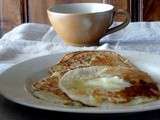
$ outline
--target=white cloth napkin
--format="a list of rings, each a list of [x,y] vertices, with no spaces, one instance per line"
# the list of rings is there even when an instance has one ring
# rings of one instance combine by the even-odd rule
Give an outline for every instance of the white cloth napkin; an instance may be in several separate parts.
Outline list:
[[[105,43],[109,44],[110,47],[113,48],[127,50],[134,50],[146,52],[152,52],[156,54],[156,53],[160,54],[160,22],[134,22],[136,23],[131,23],[124,29],[118,32],[116,32],[105,37],[101,39],[101,43]]]
[[[104,49],[125,50],[134,50],[152,52],[156,53],[160,53],[160,22],[140,22],[136,23],[131,23],[124,29],[120,31],[104,37],[100,40],[102,45],[101,46],[85,47],[76,47],[65,45],[62,40],[50,26],[41,24],[31,23],[23,24],[19,26],[18,26],[11,31],[5,34],[0,40],[0,73],[9,67],[17,63],[31,58],[48,54],[67,51],[84,50],[93,50],[98,49],[102,50]],[[117,24],[119,23],[114,23]]]

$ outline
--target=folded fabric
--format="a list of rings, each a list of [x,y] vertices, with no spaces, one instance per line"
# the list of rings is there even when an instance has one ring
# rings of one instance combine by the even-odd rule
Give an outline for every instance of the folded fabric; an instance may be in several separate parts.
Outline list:
[[[124,50],[135,50],[139,51],[152,52],[160,54],[160,22],[134,22],[136,23],[131,23],[124,29],[112,34],[108,35],[104,37],[100,40],[100,46],[86,47],[77,47],[73,46],[65,45],[62,40],[50,26],[41,24],[33,23],[21,24],[23,25],[18,26],[11,31],[5,34],[0,40],[0,69],[7,67],[21,61],[35,57],[48,54],[62,52],[66,51],[85,50],[105,49]],[[118,24],[120,23],[116,23],[114,25]]]
[[[0,69],[5,68],[4,66],[6,65],[13,64],[32,58],[43,55],[61,52],[78,50],[82,50],[87,49],[85,50],[91,49],[95,49],[95,47],[81,47],[65,46],[60,43],[62,43],[61,40],[56,40],[56,38],[58,38],[56,33],[50,26],[46,25],[39,24],[33,23],[29,23],[27,24],[23,24],[19,26],[18,26],[11,31],[5,34],[0,40]]]
[[[116,32],[114,33],[104,37],[100,40],[102,45],[103,44],[108,43],[111,49],[129,50],[140,51],[146,52],[150,52],[156,54],[160,54],[160,22],[133,22],[135,23],[130,23],[126,28],[121,30],[122,31]]]
[[[118,32],[116,32],[107,36],[106,36],[103,38],[101,40],[102,43],[114,43],[118,42],[123,43],[144,43],[148,42],[149,43],[151,42],[158,43],[156,42],[160,43],[160,22],[133,22],[135,23],[130,23],[126,28],[121,30]]]

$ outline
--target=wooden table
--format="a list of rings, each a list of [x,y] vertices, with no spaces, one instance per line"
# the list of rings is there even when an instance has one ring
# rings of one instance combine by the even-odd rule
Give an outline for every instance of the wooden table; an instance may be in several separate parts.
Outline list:
[[[16,104],[7,100],[1,96],[0,97],[0,120],[81,120],[85,119],[90,120],[160,120],[160,110],[158,110],[147,112],[136,113],[120,114],[81,114],[67,113],[46,111],[32,108],[27,107]]]

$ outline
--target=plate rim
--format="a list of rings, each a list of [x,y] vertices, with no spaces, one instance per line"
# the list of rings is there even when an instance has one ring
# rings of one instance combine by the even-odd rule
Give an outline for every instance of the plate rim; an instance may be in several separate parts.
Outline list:
[[[115,110],[117,109],[111,110],[113,109],[109,110],[108,109],[98,110],[99,111],[91,109],[89,110],[91,111],[87,110],[72,108],[64,108],[55,106],[51,108],[48,108],[44,106],[38,106],[33,104],[23,103],[24,102],[14,100],[12,97],[8,96],[4,93],[1,91],[3,91],[0,86],[0,95],[1,95],[8,100],[14,102],[14,103],[29,107],[37,109],[52,111],[67,112],[72,113],[76,113],[93,114],[107,114],[124,113],[131,113],[142,112],[154,110],[160,109],[160,104],[155,106],[146,106],[140,109],[129,108],[125,109],[121,109],[121,110],[119,109]],[[2,76],[8,72],[8,71],[21,64],[27,63],[29,61],[39,59],[45,57],[53,56],[58,55],[63,55],[69,52],[64,52],[60,53],[55,53],[47,55],[44,55],[29,59],[30,60],[25,60],[14,65],[13,65],[9,68],[4,71],[0,74],[0,80],[1,78],[2,77],[4,77]],[[128,52],[131,53],[131,52],[135,54],[143,54],[151,56],[156,56],[160,57],[160,55],[156,54],[153,54],[145,52],[129,51],[124,50],[122,51],[113,51],[119,53],[124,53]]]

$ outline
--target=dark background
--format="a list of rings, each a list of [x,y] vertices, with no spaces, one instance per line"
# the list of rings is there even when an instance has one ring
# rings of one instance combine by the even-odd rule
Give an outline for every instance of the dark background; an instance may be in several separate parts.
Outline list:
[[[115,114],[83,114],[67,113],[48,111],[40,110],[32,108],[22,106],[11,102],[7,100],[0,96],[0,120],[160,120],[160,110],[156,110],[154,111],[137,113]]]

